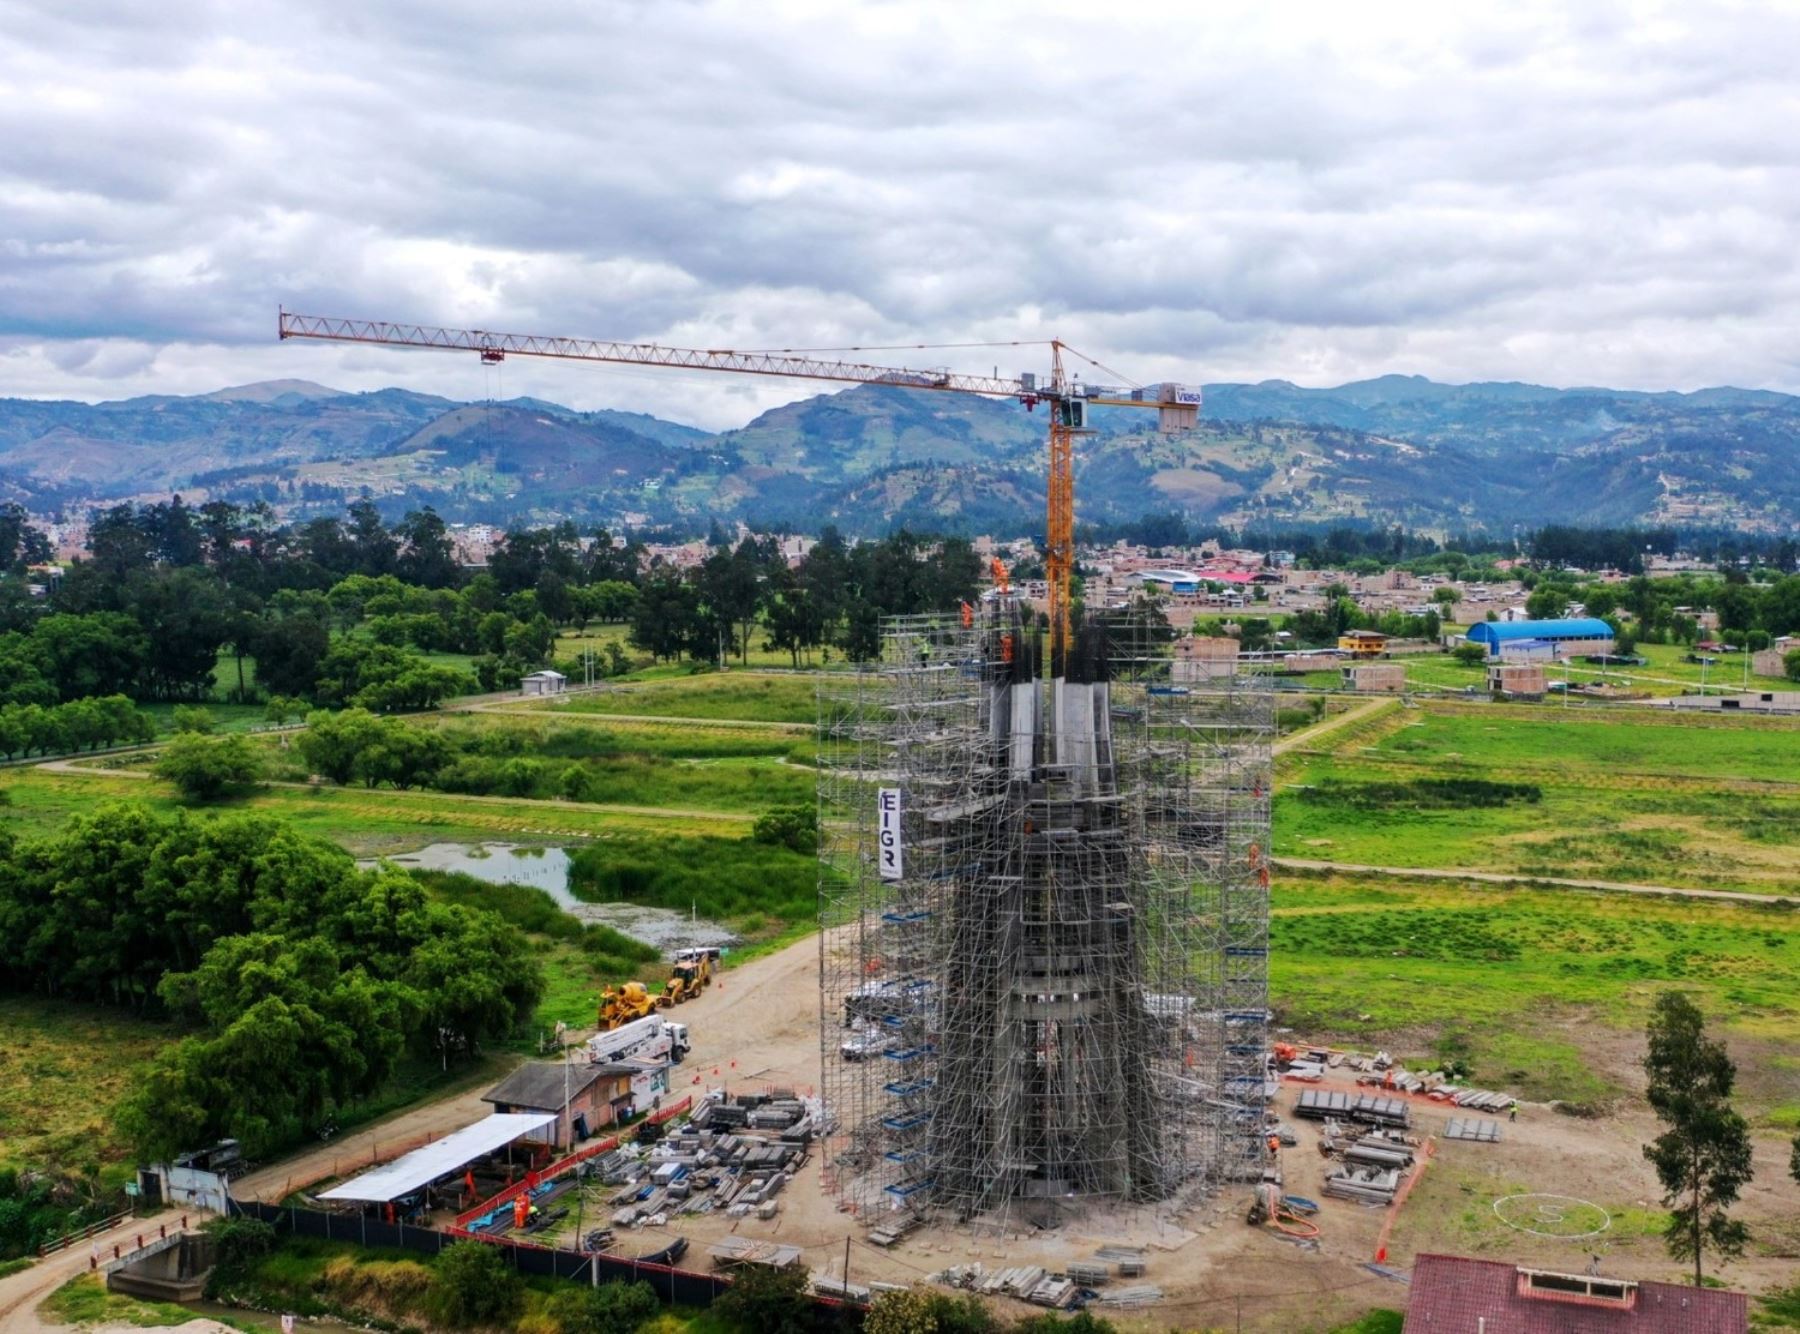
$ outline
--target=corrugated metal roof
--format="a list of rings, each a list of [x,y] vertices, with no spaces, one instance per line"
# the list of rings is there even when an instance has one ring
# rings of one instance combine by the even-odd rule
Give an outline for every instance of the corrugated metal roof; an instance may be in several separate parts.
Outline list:
[[[1470,641],[1492,644],[1523,639],[1612,638],[1615,632],[1605,621],[1590,617],[1506,622],[1478,622],[1466,633]]]
[[[384,1202],[405,1196],[511,1142],[556,1120],[548,1114],[494,1114],[319,1195],[321,1199]]]
[[[482,1100],[490,1103],[560,1112],[564,1105],[565,1090],[570,1098],[578,1096],[599,1078],[620,1073],[592,1063],[573,1063],[566,1067],[560,1061],[523,1064],[503,1081],[483,1095]]]

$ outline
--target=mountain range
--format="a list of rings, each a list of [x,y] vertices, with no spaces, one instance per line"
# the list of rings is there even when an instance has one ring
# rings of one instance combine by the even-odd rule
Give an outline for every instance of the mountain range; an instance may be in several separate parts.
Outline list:
[[[738,429],[712,433],[634,412],[576,410],[533,398],[469,404],[400,389],[350,394],[305,381],[280,379],[196,396],[152,396],[102,403],[0,399],[0,495],[43,513],[179,491],[189,498],[265,499],[284,511],[309,511],[367,493],[387,512],[429,503],[450,518],[505,523],[569,517],[583,522],[704,529],[713,518],[815,531],[829,521],[850,532],[882,532],[896,525],[1005,534],[1041,527],[1045,418],[1013,403],[890,385],[860,386],[779,406]],[[1430,531],[1501,530],[1552,523],[1722,526],[1769,532],[1800,523],[1800,397],[1727,387],[1687,393],[1554,388],[1514,383],[1442,384],[1421,377],[1385,376],[1325,390],[1278,382],[1207,385],[1200,429],[1161,437],[1143,412],[1099,408],[1078,447],[1078,512],[1084,520],[1128,519],[1170,511],[1234,526],[1360,520]]]

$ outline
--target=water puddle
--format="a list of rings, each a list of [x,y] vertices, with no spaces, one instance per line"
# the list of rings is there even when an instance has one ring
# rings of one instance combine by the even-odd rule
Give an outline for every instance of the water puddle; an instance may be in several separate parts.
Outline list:
[[[582,921],[605,925],[668,953],[685,946],[732,946],[739,941],[725,926],[668,909],[621,903],[596,904],[581,901],[569,891],[570,855],[562,848],[493,843],[477,844],[437,843],[418,850],[381,859],[400,867],[464,873],[488,883],[522,885],[543,891],[564,911]],[[367,858],[357,864],[369,869],[379,861]]]

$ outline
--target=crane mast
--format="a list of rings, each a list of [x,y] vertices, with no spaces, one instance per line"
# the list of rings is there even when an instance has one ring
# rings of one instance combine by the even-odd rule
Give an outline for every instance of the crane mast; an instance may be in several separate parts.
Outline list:
[[[648,343],[510,333],[297,314],[280,310],[278,337],[473,352],[486,364],[497,363],[512,355],[902,387],[1014,399],[1033,409],[1041,401],[1049,408],[1046,526],[1046,573],[1053,658],[1059,662],[1071,643],[1071,585],[1074,568],[1074,449],[1076,436],[1089,433],[1086,410],[1093,405],[1157,410],[1159,430],[1167,434],[1191,429],[1197,423],[1200,390],[1172,383],[1126,389],[1072,382],[1062,364],[1066,343],[1051,341],[1051,372],[1045,382],[1028,373],[1013,377],[975,375],[833,360],[798,353],[679,348]]]

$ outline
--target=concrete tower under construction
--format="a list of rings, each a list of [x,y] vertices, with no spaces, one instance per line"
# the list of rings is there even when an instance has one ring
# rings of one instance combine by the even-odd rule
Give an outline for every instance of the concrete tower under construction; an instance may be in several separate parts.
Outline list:
[[[835,1125],[825,1144],[827,1186],[861,1213],[913,1209],[970,1220],[1074,1208],[1084,1202],[1173,1203],[1215,1181],[1252,1174],[1260,1167],[1267,1012],[1269,747],[1273,699],[1268,687],[1176,652],[1159,617],[1094,614],[1077,626],[1066,651],[1044,652],[1034,613],[1004,594],[957,615],[899,618],[885,626],[880,661],[821,689],[821,1027],[824,1092]]]

